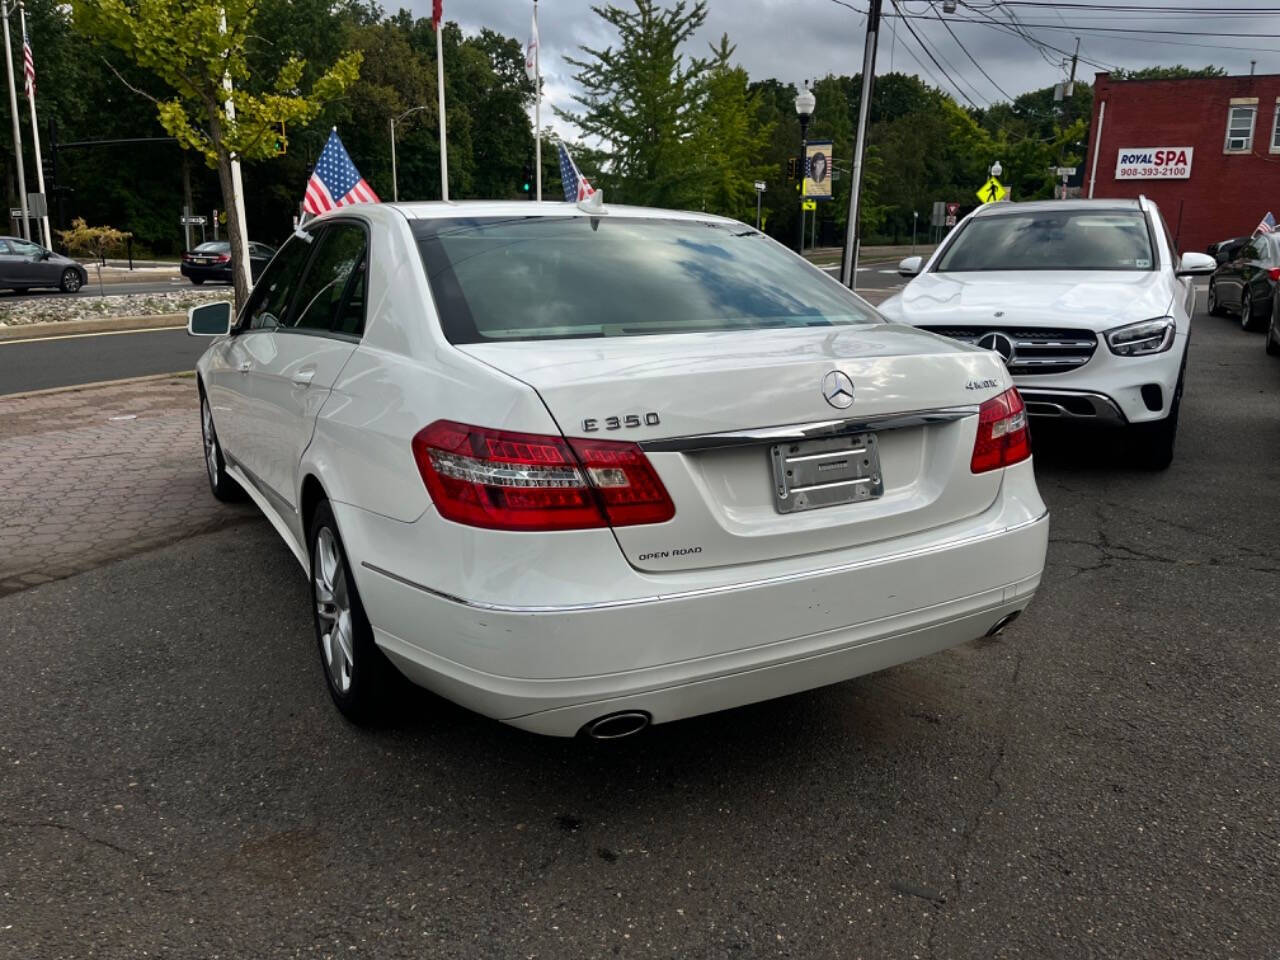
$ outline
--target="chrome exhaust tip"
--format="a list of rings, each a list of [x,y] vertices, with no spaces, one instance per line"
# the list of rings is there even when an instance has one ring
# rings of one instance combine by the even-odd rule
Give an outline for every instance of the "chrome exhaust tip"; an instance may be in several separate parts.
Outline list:
[[[1021,611],[1013,611],[998,620],[987,632],[984,636],[986,638],[991,638],[998,635],[1011,623],[1019,617]]]
[[[652,717],[645,711],[624,711],[603,716],[584,725],[581,732],[591,739],[601,741],[625,738],[639,733],[648,727]]]

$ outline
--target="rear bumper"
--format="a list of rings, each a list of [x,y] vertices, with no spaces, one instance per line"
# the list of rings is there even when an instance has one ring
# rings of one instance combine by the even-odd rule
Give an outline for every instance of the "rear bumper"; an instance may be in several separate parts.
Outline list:
[[[189,279],[198,279],[208,281],[219,281],[230,282],[232,278],[230,265],[208,265],[192,264],[184,262],[180,266],[180,274]]]
[[[789,694],[883,669],[983,635],[1000,619],[1027,606],[1039,584],[1047,546],[1048,516],[1036,497],[1037,515],[999,505],[966,528],[906,547],[889,545],[818,569],[713,588],[569,607],[514,607],[470,603],[409,582],[365,559],[356,576],[380,646],[411,680],[478,712],[542,734],[573,735],[589,720],[620,710],[640,710],[663,722]],[[698,638],[711,633],[730,640],[715,654],[690,656]],[[350,509],[337,505],[343,531],[352,529]]]

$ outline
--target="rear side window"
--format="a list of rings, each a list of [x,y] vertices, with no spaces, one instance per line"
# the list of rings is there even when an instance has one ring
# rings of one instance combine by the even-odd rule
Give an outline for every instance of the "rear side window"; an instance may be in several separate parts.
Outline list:
[[[288,310],[310,250],[309,244],[296,237],[290,239],[268,266],[254,287],[241,322],[242,327],[250,329],[268,329],[286,324]]]
[[[867,304],[755,230],[741,224],[686,220],[573,215],[557,217],[530,216],[415,221],[413,228],[446,337],[454,344],[493,341],[625,336],[794,327],[823,327],[882,322]]]
[[[353,323],[352,318],[343,314],[343,308],[348,299],[350,281],[358,274],[362,279],[366,248],[365,230],[357,224],[339,223],[325,227],[318,241],[319,245],[312,259],[300,288],[290,325],[303,329],[330,331],[343,328],[343,332],[359,332],[345,328],[363,325]],[[363,287],[361,283],[359,308],[361,322],[363,317]]]

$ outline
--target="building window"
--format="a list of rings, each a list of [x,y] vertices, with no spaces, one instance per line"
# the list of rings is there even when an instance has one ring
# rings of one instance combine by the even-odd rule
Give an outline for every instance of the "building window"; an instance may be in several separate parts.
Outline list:
[[[1280,153],[1280,97],[1277,101],[1275,115],[1273,121],[1273,125],[1272,138],[1270,150],[1271,153]]]
[[[1253,135],[1257,109],[1256,105],[1236,105],[1230,106],[1224,152],[1248,152],[1252,150]]]

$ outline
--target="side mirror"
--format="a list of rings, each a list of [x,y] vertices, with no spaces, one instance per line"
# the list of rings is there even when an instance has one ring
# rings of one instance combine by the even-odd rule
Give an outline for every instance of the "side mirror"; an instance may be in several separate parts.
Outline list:
[[[913,277],[918,275],[921,271],[923,260],[921,256],[911,256],[900,261],[898,268],[899,275],[903,277]]]
[[[189,335],[218,337],[228,335],[232,320],[232,304],[226,301],[218,301],[189,308],[187,330]]]
[[[1200,276],[1212,274],[1218,265],[1216,259],[1203,253],[1189,252],[1182,255],[1176,272],[1177,277]]]
[[[43,250],[40,256],[41,261],[46,261],[50,259],[51,255],[51,251],[47,250]]]

